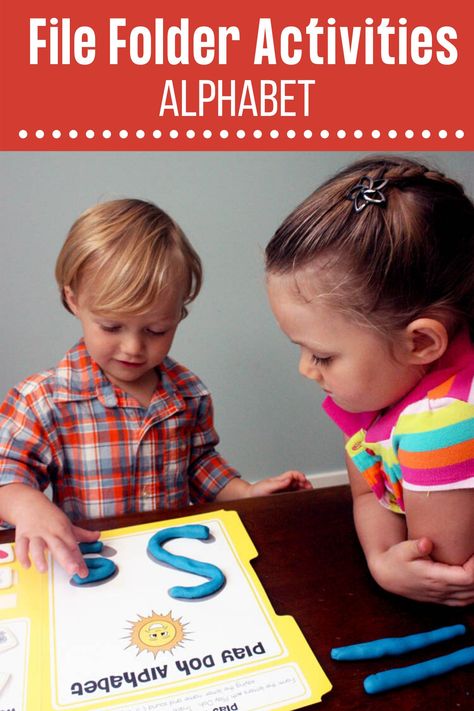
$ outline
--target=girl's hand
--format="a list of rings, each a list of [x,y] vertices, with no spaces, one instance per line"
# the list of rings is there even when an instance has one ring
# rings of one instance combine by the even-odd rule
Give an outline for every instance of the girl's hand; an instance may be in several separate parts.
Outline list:
[[[474,603],[474,556],[468,559],[464,565],[450,565],[433,561],[429,556],[434,544],[427,538],[423,537],[415,540],[408,540],[394,545],[383,553],[379,553],[369,560],[369,567],[374,578],[385,590],[422,602],[429,602],[454,606],[464,606]]]
[[[303,472],[290,470],[277,476],[271,477],[255,483],[250,484],[246,496],[251,497],[269,495],[274,493],[287,491],[310,490],[313,488],[311,484]]]

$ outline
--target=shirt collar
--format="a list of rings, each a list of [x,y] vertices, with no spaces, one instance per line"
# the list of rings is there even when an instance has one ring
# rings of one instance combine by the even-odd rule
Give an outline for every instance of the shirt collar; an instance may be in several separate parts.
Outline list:
[[[330,418],[334,420],[347,436],[351,436],[361,429],[364,429],[373,441],[381,441],[388,438],[401,412],[410,404],[426,397],[429,392],[463,370],[470,370],[474,373],[474,346],[471,342],[468,330],[463,328],[453,339],[447,350],[434,366],[407,395],[383,414],[377,411],[356,413],[349,412],[339,407],[329,396],[324,400],[322,406]]]
[[[94,360],[90,356],[82,338],[73,348],[68,351],[55,370],[55,380],[53,396],[55,401],[73,401],[98,399],[106,407],[140,407],[138,403],[114,387]],[[149,409],[150,415],[159,415],[161,419],[185,408],[184,398],[208,395],[209,391],[194,374],[167,356],[160,367],[160,381],[150,403]]]
[[[55,400],[69,401],[87,399],[95,396],[95,378],[92,360],[89,355],[82,339],[76,345],[67,352],[63,359],[59,362],[54,371],[55,380],[53,396]]]
[[[68,351],[55,370],[55,382],[53,396],[54,400],[66,402],[97,399],[106,407],[116,407],[118,403],[114,387],[106,377],[98,365],[91,357],[88,352],[83,339],[81,339],[73,348]]]

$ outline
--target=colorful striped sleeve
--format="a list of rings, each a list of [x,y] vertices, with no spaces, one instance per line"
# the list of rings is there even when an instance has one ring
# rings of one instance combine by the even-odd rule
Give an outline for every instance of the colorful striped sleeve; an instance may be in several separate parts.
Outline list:
[[[467,488],[474,488],[474,404],[451,397],[444,397],[433,399],[427,397],[422,400],[411,404],[401,413],[393,433],[393,445],[400,464],[404,488],[416,491],[445,490]]]

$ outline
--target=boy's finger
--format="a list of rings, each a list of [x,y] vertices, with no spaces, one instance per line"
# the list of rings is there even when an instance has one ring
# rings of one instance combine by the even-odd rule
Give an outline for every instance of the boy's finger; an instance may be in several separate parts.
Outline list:
[[[93,531],[76,526],[72,526],[75,537],[77,542],[92,542],[98,540],[100,535],[100,531]]]
[[[49,548],[52,555],[57,563],[71,576],[75,574],[79,575],[79,577],[86,577],[89,572],[78,546],[77,543],[71,544],[58,539],[53,539],[50,543]]]
[[[29,542],[29,551],[31,560],[39,572],[44,573],[48,570],[45,552],[47,547],[45,542],[42,538],[36,537],[32,537]]]
[[[20,564],[21,565],[26,568],[29,568],[31,564],[29,556],[29,539],[25,537],[21,536],[16,538],[15,543],[15,551],[16,557]]]

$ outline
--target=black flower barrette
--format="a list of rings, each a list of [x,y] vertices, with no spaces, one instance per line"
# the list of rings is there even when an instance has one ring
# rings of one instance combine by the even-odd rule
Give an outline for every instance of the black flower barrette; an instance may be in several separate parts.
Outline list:
[[[382,204],[386,202],[385,195],[382,193],[382,189],[387,185],[388,181],[380,179],[374,180],[368,176],[364,176],[357,185],[352,188],[347,195],[347,199],[353,201],[354,205],[354,209],[356,213],[360,212],[369,204]]]

